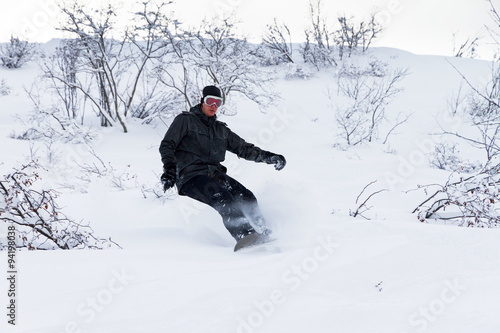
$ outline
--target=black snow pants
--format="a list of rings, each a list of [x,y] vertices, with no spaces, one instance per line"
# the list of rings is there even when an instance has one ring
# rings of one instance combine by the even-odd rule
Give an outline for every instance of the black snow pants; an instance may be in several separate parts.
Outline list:
[[[198,175],[187,181],[182,187],[178,194],[187,196],[204,203],[212,207],[221,215],[224,225],[234,239],[238,240],[249,234],[256,233],[268,233],[269,231],[265,226],[264,219],[260,211],[256,198],[253,193],[237,181],[222,172],[217,172],[214,176],[202,175]]]

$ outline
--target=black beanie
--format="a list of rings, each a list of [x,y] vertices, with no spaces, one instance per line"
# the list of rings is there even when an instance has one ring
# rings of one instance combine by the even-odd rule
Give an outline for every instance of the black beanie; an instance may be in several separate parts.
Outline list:
[[[201,103],[203,103],[203,99],[207,96],[209,95],[218,97],[222,97],[220,89],[215,86],[211,85],[212,86],[207,86],[203,88],[202,94],[203,94],[201,101]]]

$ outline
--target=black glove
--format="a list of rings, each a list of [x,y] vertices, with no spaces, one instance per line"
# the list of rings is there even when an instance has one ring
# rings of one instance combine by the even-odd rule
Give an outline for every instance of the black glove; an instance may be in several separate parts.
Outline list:
[[[285,157],[281,155],[272,153],[268,153],[265,159],[263,160],[268,164],[274,164],[276,170],[281,170],[285,167],[286,163]]]
[[[164,172],[161,177],[161,181],[163,185],[164,192],[174,186],[176,181],[176,172],[175,167],[164,167]]]
[[[275,169],[279,171],[280,170],[281,170],[285,167],[286,163],[286,160],[284,156],[280,155],[275,155],[271,157],[271,164],[273,164],[275,165]]]

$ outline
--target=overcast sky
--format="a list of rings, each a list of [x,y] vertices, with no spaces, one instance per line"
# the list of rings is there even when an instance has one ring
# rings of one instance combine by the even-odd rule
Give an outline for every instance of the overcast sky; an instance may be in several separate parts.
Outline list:
[[[379,20],[385,25],[385,31],[374,46],[385,46],[398,48],[419,54],[428,54],[451,55],[453,51],[453,34],[457,33],[457,43],[479,33],[483,38],[481,49],[484,54],[491,55],[491,41],[483,25],[493,25],[489,12],[490,6],[486,0],[322,0],[324,7],[323,11],[333,26],[339,13],[349,16],[365,17],[375,10],[379,12]],[[300,42],[305,37],[303,32],[308,22],[308,0],[176,0],[175,9],[176,16],[187,25],[195,25],[202,19],[224,11],[234,11],[241,22],[241,28],[250,40],[259,42],[266,25],[272,22],[274,18],[286,23],[292,29],[292,38]],[[0,42],[8,41],[11,34],[22,37],[31,41],[44,42],[58,36],[55,27],[58,23],[57,0],[0,0]],[[121,8],[128,8],[133,1],[129,0],[121,0]],[[83,2],[97,4],[103,1],[96,0],[80,0]],[[493,0],[493,3],[500,12],[500,0]],[[120,0],[110,0],[115,3]]]

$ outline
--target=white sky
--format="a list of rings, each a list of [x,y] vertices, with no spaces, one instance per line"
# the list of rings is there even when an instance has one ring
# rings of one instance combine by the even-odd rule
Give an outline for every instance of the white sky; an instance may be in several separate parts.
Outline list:
[[[457,39],[460,43],[468,37],[479,33],[484,37],[483,44],[490,43],[489,37],[484,28],[485,24],[493,26],[489,13],[490,5],[486,0],[323,0],[324,11],[330,22],[334,24],[339,13],[344,13],[348,16],[365,17],[376,8],[382,13],[380,17],[386,28],[381,38],[376,42],[375,46],[385,46],[398,48],[419,54],[430,54],[451,55],[453,50],[452,34],[457,32]],[[292,29],[292,38],[297,41],[304,41],[304,28],[308,23],[308,0],[176,0],[175,9],[176,16],[187,25],[195,25],[205,17],[209,18],[223,11],[234,11],[241,22],[241,28],[250,40],[259,41],[266,25],[272,22],[275,17],[280,21],[284,22]],[[55,27],[59,21],[55,3],[60,0],[0,0],[0,42],[8,41],[11,34],[22,37],[30,41],[44,42],[58,36]],[[128,8],[133,3],[143,1],[121,0],[121,8]],[[479,48],[490,57],[491,53],[491,46],[483,45]],[[99,4],[100,0],[81,0],[81,2]],[[493,0],[493,3],[500,12],[500,0]],[[110,0],[115,3],[120,0]]]

